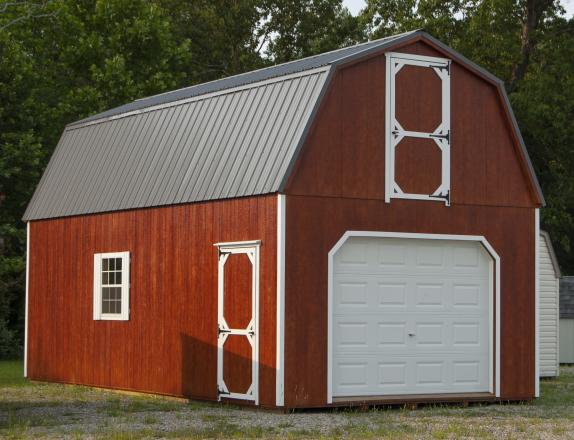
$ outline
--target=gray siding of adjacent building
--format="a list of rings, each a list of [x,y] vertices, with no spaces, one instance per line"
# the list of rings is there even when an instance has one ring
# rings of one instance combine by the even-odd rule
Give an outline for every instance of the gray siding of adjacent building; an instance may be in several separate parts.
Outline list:
[[[276,192],[290,164],[325,83],[329,67],[198,97],[183,103],[179,102],[118,118],[67,129],[60,141],[25,215],[25,220],[65,216],[238,197]]]
[[[559,285],[560,273],[554,255],[549,235],[543,231],[540,235],[539,275],[540,289],[539,299],[540,303],[539,313],[540,325],[540,365],[539,373],[541,377],[553,377],[558,375],[559,371]]]
[[[566,277],[563,277],[560,282],[560,363],[566,363],[570,364],[574,363],[574,276],[570,276]]]

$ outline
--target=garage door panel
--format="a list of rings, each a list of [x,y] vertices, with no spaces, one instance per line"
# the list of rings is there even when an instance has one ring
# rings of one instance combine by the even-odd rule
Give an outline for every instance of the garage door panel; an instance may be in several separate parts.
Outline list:
[[[467,359],[461,358],[445,359],[443,354],[436,353],[424,360],[420,360],[415,356],[395,356],[391,359],[386,360],[375,356],[357,356],[349,357],[334,365],[334,372],[340,379],[335,385],[333,391],[334,397],[341,396],[415,394],[484,392],[484,382],[488,381],[489,367],[487,363],[480,359]]]
[[[360,273],[356,275],[348,274],[339,274],[335,277],[334,286],[334,310],[336,314],[349,312],[355,309],[388,311],[409,308],[436,310],[453,311],[460,313],[467,311],[472,311],[479,313],[489,308],[488,297],[482,293],[489,290],[487,280],[474,277],[466,277],[445,279],[438,276],[426,276],[422,275],[407,277],[399,275],[365,275]]]
[[[367,273],[392,273],[405,274],[412,273],[412,267],[416,268],[423,273],[431,273],[438,271],[437,275],[447,271],[451,275],[469,275],[474,274],[480,276],[489,274],[489,256],[485,249],[479,244],[472,242],[462,242],[450,243],[446,240],[439,243],[435,240],[410,240],[417,243],[405,243],[405,239],[386,238],[384,243],[375,241],[371,238],[353,237],[353,243],[347,244],[335,256],[336,272],[354,271],[360,269]]]
[[[350,251],[343,246],[343,258],[336,254],[334,259],[332,324],[333,338],[333,396],[343,396],[482,392],[490,390],[490,304],[489,297],[492,266],[490,257],[479,243],[438,240],[360,238],[349,239]]]
[[[368,281],[360,281],[342,280],[337,283],[337,288],[339,292],[337,305],[340,307],[352,308],[359,307],[368,307]]]
[[[378,281],[376,282],[377,288],[377,292],[378,306],[383,307],[389,307],[394,308],[407,306],[407,282]]]
[[[369,315],[359,313],[335,316],[333,322],[334,332],[339,336],[335,339],[334,348],[335,353],[356,352],[366,348],[370,351],[383,355],[391,349],[398,350],[402,348],[407,349],[417,348],[417,351],[433,351],[442,347],[452,350],[476,347],[482,349],[486,352],[488,345],[489,332],[488,323],[475,316],[464,317],[459,314],[439,314],[430,316],[426,313],[415,313],[407,317],[390,314],[382,315],[372,311]]]
[[[417,282],[415,286],[415,305],[418,307],[424,307],[443,308],[448,306],[448,286],[441,282],[437,282],[431,283]]]
[[[395,349],[402,347],[407,349],[408,341],[408,321],[394,321],[380,322],[377,323],[377,347],[384,349],[391,347]]]

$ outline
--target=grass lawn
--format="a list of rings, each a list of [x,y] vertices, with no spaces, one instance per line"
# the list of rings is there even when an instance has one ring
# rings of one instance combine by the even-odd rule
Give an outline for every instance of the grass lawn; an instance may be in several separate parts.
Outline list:
[[[541,398],[530,404],[507,404],[473,405],[467,408],[455,406],[431,406],[413,410],[402,408],[363,411],[350,410],[302,412],[282,414],[201,403],[191,403],[153,396],[134,396],[84,387],[28,382],[22,378],[22,362],[0,362],[0,438],[97,438],[108,439],[175,438],[396,438],[417,439],[421,438],[440,439],[460,438],[533,439],[574,438],[574,367],[562,367],[560,378],[541,381]]]

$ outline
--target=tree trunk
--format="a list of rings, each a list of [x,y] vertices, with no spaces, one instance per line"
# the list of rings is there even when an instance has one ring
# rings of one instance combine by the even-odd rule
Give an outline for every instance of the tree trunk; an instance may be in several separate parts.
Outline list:
[[[525,9],[525,13],[522,25],[521,40],[521,54],[519,62],[514,66],[508,88],[510,92],[516,88],[518,82],[523,79],[527,71],[530,61],[531,55],[536,43],[536,32],[540,25],[544,13],[554,4],[554,0],[526,0]]]

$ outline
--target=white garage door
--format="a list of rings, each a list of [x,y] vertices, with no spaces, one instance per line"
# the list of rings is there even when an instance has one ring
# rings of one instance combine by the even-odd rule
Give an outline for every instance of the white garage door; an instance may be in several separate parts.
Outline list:
[[[333,264],[332,341],[332,396],[368,396],[414,394],[489,392],[492,361],[490,349],[492,338],[490,322],[492,274],[491,258],[479,242],[427,239],[350,237],[334,256]]]

